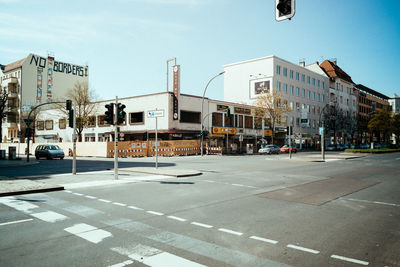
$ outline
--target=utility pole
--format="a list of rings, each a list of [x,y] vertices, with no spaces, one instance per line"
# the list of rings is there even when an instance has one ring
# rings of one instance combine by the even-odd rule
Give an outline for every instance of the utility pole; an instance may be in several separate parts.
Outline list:
[[[77,112],[76,106],[76,102],[74,102],[73,123],[73,161],[72,174],[75,175],[76,175],[76,141],[77,137],[76,130],[76,110]]]
[[[118,104],[118,96],[116,96],[116,100],[114,106],[115,104],[114,113],[115,130],[114,134],[115,138],[114,143],[114,179],[117,180],[118,180],[118,112],[117,108]]]

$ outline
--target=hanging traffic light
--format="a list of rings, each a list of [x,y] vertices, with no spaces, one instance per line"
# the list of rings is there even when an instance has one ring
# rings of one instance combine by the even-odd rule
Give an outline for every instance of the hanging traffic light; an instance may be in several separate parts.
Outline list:
[[[74,110],[71,108],[69,111],[69,115],[68,113],[69,117],[68,116],[69,123],[69,127],[73,128],[74,114]]]
[[[117,106],[117,124],[123,124],[125,122],[126,112],[123,110],[127,107],[124,104],[120,103],[118,103]]]
[[[227,110],[226,116],[228,117],[232,116],[231,115],[230,107],[227,107],[226,112]]]
[[[69,110],[67,111],[72,110],[72,100],[66,100],[66,110]]]
[[[286,19],[290,19],[289,20],[294,16],[295,12],[295,0],[275,0],[276,2],[275,7],[276,15],[275,13],[277,22],[278,21],[281,21]]]
[[[107,110],[105,112],[105,120],[107,123],[108,124],[113,125],[114,123],[114,103],[109,103],[111,104],[106,104],[105,106]]]

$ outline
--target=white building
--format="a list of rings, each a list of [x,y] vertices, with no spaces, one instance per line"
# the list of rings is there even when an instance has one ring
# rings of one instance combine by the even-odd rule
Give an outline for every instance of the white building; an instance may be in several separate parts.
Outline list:
[[[286,114],[286,118],[282,118],[282,126],[290,125],[293,126],[293,131],[296,135],[297,139],[304,138],[310,142],[313,143],[317,137],[322,112],[324,107],[328,104],[329,80],[326,74],[317,72],[311,69],[305,68],[304,64],[298,65],[292,63],[275,56],[270,56],[229,64],[224,66],[224,100],[252,105],[258,99],[256,98],[266,92],[269,93],[272,89],[276,89],[282,96],[284,104],[287,103],[293,111]],[[302,119],[306,119],[307,123],[302,123]]]
[[[42,103],[50,102],[64,97],[68,90],[74,86],[76,82],[84,83],[88,83],[88,66],[81,66],[73,64],[56,61],[54,57],[44,57],[32,54],[25,58],[7,65],[0,65],[0,87],[8,92],[7,116],[3,122],[2,129],[2,135],[1,137],[3,141],[17,141],[19,134],[24,127],[23,117],[32,107]]]
[[[117,101],[125,105],[126,118],[124,123],[119,126],[120,140],[132,141],[155,140],[156,119],[149,117],[148,112],[157,110],[163,112],[163,116],[157,118],[158,140],[188,140],[199,139],[201,124],[200,120],[201,114],[202,97],[182,94],[179,95],[179,120],[174,119],[174,95],[171,91],[154,94],[123,98]],[[228,134],[228,145],[229,151],[246,147],[247,143],[255,147],[257,141],[264,137],[262,125],[256,123],[255,114],[252,106],[230,102],[214,100],[204,98],[203,114],[204,130],[208,132],[207,146],[227,148],[227,132]],[[66,112],[58,110],[46,110],[39,114],[35,123],[35,130],[34,139],[36,143],[72,142],[72,128],[68,127]],[[95,112],[91,117],[91,125],[82,131],[82,142],[104,142],[114,140],[114,126],[108,125],[105,121],[105,105],[116,101],[114,100],[96,102]],[[231,111],[231,118],[226,116],[228,106]]]
[[[388,99],[390,100],[388,100],[392,108],[392,112],[396,114],[399,114],[400,112],[400,98],[397,94],[393,94],[391,98]]]

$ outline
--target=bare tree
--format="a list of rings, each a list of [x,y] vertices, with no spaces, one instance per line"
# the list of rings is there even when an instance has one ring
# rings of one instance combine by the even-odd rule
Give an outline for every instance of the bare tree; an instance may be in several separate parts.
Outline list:
[[[256,108],[255,112],[257,117],[260,117],[266,119],[272,131],[272,143],[274,143],[275,129],[275,125],[280,124],[282,116],[291,111],[291,108],[287,104],[287,100],[285,103],[281,94],[275,89],[268,93],[264,94],[258,97],[255,103]]]
[[[96,97],[94,91],[89,89],[87,83],[81,83],[77,82],[72,89],[69,90],[67,94],[67,99],[70,99],[76,106],[75,114],[76,118],[76,127],[79,141],[82,141],[82,135],[83,129],[89,125],[90,120],[90,116],[94,115],[96,111],[96,105],[94,102]],[[66,113],[65,109],[64,110]]]
[[[2,141],[2,126],[3,120],[6,116],[6,107],[8,99],[8,92],[4,89],[6,88],[1,88],[1,85],[0,88],[0,144]]]

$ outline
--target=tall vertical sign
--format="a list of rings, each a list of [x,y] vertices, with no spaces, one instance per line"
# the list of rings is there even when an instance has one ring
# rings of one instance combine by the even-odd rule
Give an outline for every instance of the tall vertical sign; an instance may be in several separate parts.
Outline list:
[[[180,65],[176,65],[174,66],[173,67],[173,120],[178,120],[179,118],[179,112],[178,103],[180,92]]]
[[[39,67],[37,69],[37,87],[36,100],[36,104],[40,104],[41,102],[42,97],[42,93],[43,75],[43,68]]]
[[[46,90],[47,101],[50,102],[52,101],[52,97],[53,79],[53,73],[54,61],[54,57],[50,57],[49,55],[48,59],[47,78],[47,92]]]

